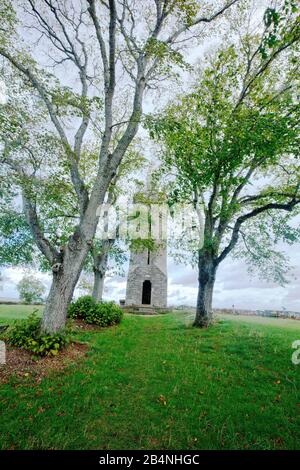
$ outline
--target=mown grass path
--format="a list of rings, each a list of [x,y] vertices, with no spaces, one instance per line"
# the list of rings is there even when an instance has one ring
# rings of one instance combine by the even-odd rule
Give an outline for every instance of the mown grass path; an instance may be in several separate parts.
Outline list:
[[[197,330],[190,327],[184,315],[180,313],[148,318],[127,316],[119,327],[96,332],[87,332],[77,335],[77,339],[89,342],[91,348],[85,360],[71,366],[62,374],[53,373],[38,384],[32,377],[14,379],[1,387],[0,399],[1,415],[0,448],[31,449],[239,449],[300,449],[300,399],[299,395],[300,367],[291,363],[291,341],[300,338],[300,330],[288,328],[224,320],[207,330]]]

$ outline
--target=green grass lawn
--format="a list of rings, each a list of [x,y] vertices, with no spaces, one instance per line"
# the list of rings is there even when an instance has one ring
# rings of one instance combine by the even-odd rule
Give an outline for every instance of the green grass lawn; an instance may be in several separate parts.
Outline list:
[[[27,317],[31,313],[34,311],[37,313],[41,312],[43,307],[39,305],[35,305],[13,304],[15,305],[0,304],[0,324],[8,324],[12,323],[16,319],[23,319]]]
[[[249,322],[226,318],[207,330],[198,330],[190,327],[188,314],[178,313],[153,317],[127,315],[119,327],[104,330],[80,333],[76,338],[89,342],[91,348],[85,359],[61,373],[53,372],[38,384],[30,377],[12,379],[10,384],[1,385],[0,402],[1,411],[0,448],[33,449],[300,449],[300,399],[299,395],[300,367],[291,363],[291,343],[300,337],[298,324],[293,328],[283,323],[280,328],[272,323]]]

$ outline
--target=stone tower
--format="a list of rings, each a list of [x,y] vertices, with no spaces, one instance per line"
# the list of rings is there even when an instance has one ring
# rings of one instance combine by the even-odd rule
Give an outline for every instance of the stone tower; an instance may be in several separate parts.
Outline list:
[[[126,299],[126,306],[145,306],[161,308],[167,308],[167,251],[165,247],[161,247],[158,249],[153,251],[147,250],[147,249],[141,252],[131,252],[128,276],[127,280]]]
[[[153,251],[146,248],[142,251],[131,251],[127,281],[125,306],[167,308],[167,250],[164,236],[167,232],[167,218],[163,216],[160,204],[161,202],[157,188],[152,186],[151,180],[153,167],[151,165],[147,174],[146,189],[142,197],[142,202],[148,206],[148,223],[148,237],[154,236],[155,231],[155,227],[158,229],[156,242],[157,246]],[[152,217],[150,206],[152,204],[158,204],[157,208],[156,217]],[[139,202],[139,193],[134,196],[134,202]],[[146,197],[146,202],[143,198]]]

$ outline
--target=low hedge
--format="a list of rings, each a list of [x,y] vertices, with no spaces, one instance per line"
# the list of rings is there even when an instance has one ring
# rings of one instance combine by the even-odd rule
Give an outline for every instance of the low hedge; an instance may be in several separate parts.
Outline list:
[[[75,301],[70,304],[68,312],[68,316],[71,318],[75,318],[84,320],[87,324],[94,324],[103,327],[114,325],[120,323],[123,315],[123,312],[121,308],[113,302],[101,302],[97,303],[93,297],[89,296],[82,296]]]
[[[87,313],[95,307],[96,303],[95,299],[91,296],[87,295],[86,296],[82,296],[77,299],[77,300],[72,302],[69,306],[68,311],[68,316],[69,318],[78,319],[84,319]]]

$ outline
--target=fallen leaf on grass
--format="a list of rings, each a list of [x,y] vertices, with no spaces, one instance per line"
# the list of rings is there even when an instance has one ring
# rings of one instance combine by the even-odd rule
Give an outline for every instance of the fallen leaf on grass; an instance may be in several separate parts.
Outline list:
[[[167,402],[164,396],[162,395],[160,395],[159,398],[159,402],[163,404],[165,407],[167,404]]]
[[[275,446],[283,446],[284,442],[283,438],[282,437],[278,437],[274,439],[274,442]]]

